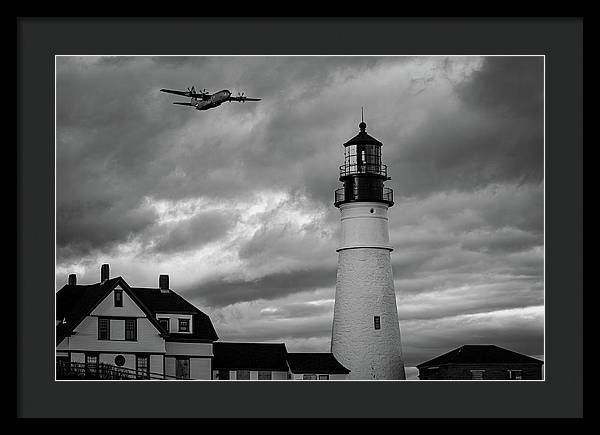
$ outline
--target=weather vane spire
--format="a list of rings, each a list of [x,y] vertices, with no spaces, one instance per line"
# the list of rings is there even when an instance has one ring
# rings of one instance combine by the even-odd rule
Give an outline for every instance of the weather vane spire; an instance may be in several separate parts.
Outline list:
[[[359,127],[362,133],[363,132],[364,132],[366,128],[366,124],[364,121],[364,109],[365,108],[361,107],[361,124],[360,122]]]

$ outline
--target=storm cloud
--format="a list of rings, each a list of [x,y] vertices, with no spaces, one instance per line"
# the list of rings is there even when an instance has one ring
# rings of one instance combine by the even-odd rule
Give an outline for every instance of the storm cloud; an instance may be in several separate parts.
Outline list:
[[[374,57],[337,56],[329,57],[176,57],[56,57],[56,287],[61,288],[69,273],[77,272],[79,282],[98,282],[100,263],[111,263],[111,272],[135,286],[156,286],[159,273],[169,273],[172,287],[210,315],[222,340],[285,341],[290,351],[329,351],[339,232],[339,213],[333,206],[333,192],[339,186],[338,166],[343,160],[343,143],[357,133],[363,106],[368,132],[383,142],[383,160],[392,179],[385,184],[394,189],[395,204],[389,212],[394,277],[405,358],[409,367],[466,343],[492,343],[543,358],[544,273],[544,57]],[[258,103],[228,103],[203,113],[170,103],[186,99],[158,92],[162,88],[181,89],[193,85],[213,91],[227,89],[263,99]]]

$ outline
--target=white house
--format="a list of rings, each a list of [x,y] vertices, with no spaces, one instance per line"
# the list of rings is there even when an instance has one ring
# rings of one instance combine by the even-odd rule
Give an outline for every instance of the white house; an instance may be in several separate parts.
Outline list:
[[[109,278],[109,265],[102,265],[101,282],[91,285],[77,285],[75,275],[70,275],[68,284],[56,293],[56,321],[57,377],[75,378],[83,376],[90,378],[196,379],[211,379],[213,354],[212,344],[218,337],[209,317],[170,289],[168,275],[160,275],[158,288],[134,288],[129,286],[122,277]]]

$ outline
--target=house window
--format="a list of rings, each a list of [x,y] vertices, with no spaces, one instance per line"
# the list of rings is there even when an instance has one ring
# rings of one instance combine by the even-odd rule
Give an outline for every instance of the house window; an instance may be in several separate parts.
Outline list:
[[[122,307],[123,305],[123,292],[121,289],[118,289],[114,290],[114,306],[117,307]]]
[[[133,318],[135,319],[126,319],[125,322],[125,340],[130,341],[137,341],[137,319]]]
[[[218,378],[216,379],[223,380],[229,380],[230,378],[230,374],[229,370],[218,370]]]
[[[188,358],[177,358],[176,361],[176,378],[179,379],[190,379],[190,359]]]
[[[329,375],[319,375],[318,379],[321,380],[329,380]]]
[[[471,379],[474,380],[483,380],[483,378],[485,370],[471,370]]]
[[[317,375],[313,374],[304,374],[303,376],[303,380],[317,380]]]
[[[167,332],[169,332],[170,328],[170,322],[168,318],[162,318],[158,319],[160,326]]]
[[[380,316],[374,316],[374,328],[375,330],[379,330],[381,326]]]
[[[149,355],[136,355],[136,369],[137,379],[149,379]]]
[[[97,376],[98,372],[98,354],[86,354],[85,357],[85,366],[86,376],[95,377]]]
[[[110,319],[106,318],[98,318],[98,340],[110,340]]]
[[[270,371],[258,371],[258,380],[272,380],[272,372]]]
[[[509,378],[512,380],[522,380],[522,371],[520,370],[509,370]]]
[[[179,323],[179,329],[178,327],[179,332],[189,332],[189,319],[178,319]]]
[[[236,379],[239,380],[250,380],[250,371],[248,370],[237,370],[236,375]]]

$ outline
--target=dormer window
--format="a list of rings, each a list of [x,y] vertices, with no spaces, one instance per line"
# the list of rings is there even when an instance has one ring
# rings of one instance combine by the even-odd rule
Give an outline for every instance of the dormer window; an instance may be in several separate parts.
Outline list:
[[[114,292],[114,306],[117,307],[122,307],[123,305],[123,293],[122,289],[115,289]]]
[[[170,327],[169,329],[170,323],[169,318],[159,318],[158,320],[160,325],[166,332],[170,332]]]
[[[189,325],[189,319],[178,319],[178,331],[181,332],[190,332]]]

